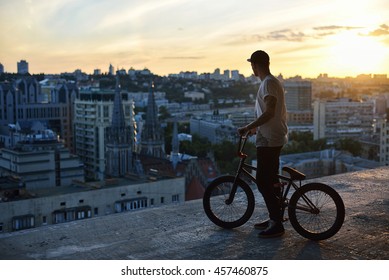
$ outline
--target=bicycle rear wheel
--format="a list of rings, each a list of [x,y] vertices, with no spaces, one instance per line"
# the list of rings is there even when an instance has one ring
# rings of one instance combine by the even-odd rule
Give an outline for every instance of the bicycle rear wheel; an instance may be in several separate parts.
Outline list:
[[[204,210],[209,219],[215,224],[221,227],[230,229],[240,226],[247,222],[250,218],[254,210],[255,205],[255,201],[253,193],[249,185],[240,179],[237,179],[237,190],[233,201],[229,204],[227,201],[235,179],[235,176],[223,176],[216,179],[210,183],[205,191],[203,198],[203,204]]]
[[[339,194],[334,189],[327,185],[319,183],[309,183],[298,189],[292,196],[289,202],[288,209],[288,213],[290,221],[294,229],[301,235],[306,238],[313,240],[323,240],[331,237],[339,231],[344,221],[345,213],[345,209],[343,201]]]

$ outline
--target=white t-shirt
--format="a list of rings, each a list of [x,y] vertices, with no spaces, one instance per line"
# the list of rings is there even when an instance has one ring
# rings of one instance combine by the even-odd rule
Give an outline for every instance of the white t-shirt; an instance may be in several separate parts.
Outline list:
[[[277,147],[285,145],[287,143],[288,137],[287,139],[288,130],[286,122],[286,116],[287,114],[285,101],[284,90],[282,85],[278,79],[273,76],[274,75],[269,74],[261,83],[258,90],[255,107],[255,111],[257,119],[266,110],[265,97],[269,95],[274,96],[277,100],[274,117],[268,121],[268,122],[257,128],[256,141],[256,147]]]

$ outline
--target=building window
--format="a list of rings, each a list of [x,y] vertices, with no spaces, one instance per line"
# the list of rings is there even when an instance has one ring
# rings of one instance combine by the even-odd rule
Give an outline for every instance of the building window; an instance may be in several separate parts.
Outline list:
[[[175,202],[179,202],[179,195],[177,194],[173,195],[172,196],[172,202],[174,203]]]
[[[94,215],[98,215],[98,208],[96,208],[98,207],[94,208]]]
[[[164,202],[164,197],[161,197],[160,201],[162,205]]]
[[[70,209],[57,210],[53,212],[53,223],[60,223],[89,218],[91,217],[91,208],[88,206],[83,206],[85,207],[69,208]]]
[[[115,204],[115,210],[117,213],[126,211],[130,211],[148,207],[147,200],[147,198],[143,197],[142,198],[126,200],[118,201]]]
[[[15,230],[20,230],[24,229],[33,228],[35,225],[35,217],[31,215],[28,215],[24,216],[14,217],[12,220],[12,229]]]

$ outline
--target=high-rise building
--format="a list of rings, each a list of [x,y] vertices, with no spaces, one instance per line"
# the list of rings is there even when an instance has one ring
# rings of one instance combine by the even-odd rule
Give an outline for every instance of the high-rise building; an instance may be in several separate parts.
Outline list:
[[[312,86],[311,82],[307,81],[284,81],[285,95],[285,100],[288,112],[291,111],[312,111]]]
[[[28,62],[26,60],[22,60],[19,62],[17,62],[17,73],[20,74],[25,74],[29,73],[29,69]]]
[[[374,101],[354,101],[346,99],[336,99],[338,100],[326,101],[318,100],[314,102],[314,138],[315,140],[323,138],[327,138],[330,142],[340,138],[356,138],[365,135],[369,135],[373,132],[374,110]]]
[[[3,74],[4,72],[4,68],[3,64],[0,63],[0,74]]]
[[[112,125],[112,118],[114,114],[114,106],[115,92],[109,91],[101,92],[80,92],[80,98],[75,100],[74,111],[74,119],[75,147],[76,153],[84,164],[85,168],[85,176],[90,179],[99,180],[103,180],[105,176],[106,162],[106,128]],[[127,126],[134,129],[135,125],[134,116],[134,104],[132,100],[128,100],[126,95],[122,95],[122,102],[125,121]],[[135,139],[132,133],[130,138]]]
[[[287,117],[288,117],[287,121],[289,125],[312,125],[313,121],[312,98],[312,86],[311,82],[307,81],[295,81],[291,80],[284,82],[285,94],[285,100],[288,112]]]
[[[223,80],[229,80],[230,78],[230,70],[224,70],[223,75]]]
[[[113,75],[111,76],[115,75],[114,68],[111,63],[109,66],[109,73],[108,71],[109,75]]]
[[[240,75],[238,70],[232,70],[231,73],[231,79],[236,81],[240,80]]]

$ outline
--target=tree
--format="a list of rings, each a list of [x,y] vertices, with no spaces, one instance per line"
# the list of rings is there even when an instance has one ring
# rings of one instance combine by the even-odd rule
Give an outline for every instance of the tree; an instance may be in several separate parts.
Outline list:
[[[237,144],[227,141],[221,142],[223,143],[211,145],[214,152],[215,159],[219,168],[221,173],[225,173],[234,174],[238,166],[239,159],[237,156],[238,149]],[[256,150],[255,146],[251,143],[246,143],[244,151],[248,156],[246,160],[249,163],[256,158]]]
[[[342,138],[344,139],[339,139],[335,144],[335,148],[339,150],[342,150],[350,152],[353,156],[360,156],[362,152],[362,146],[360,142],[356,140],[349,138]]]
[[[322,150],[327,148],[326,139],[313,140],[313,134],[310,132],[291,132],[289,135],[289,140],[282,150],[282,154],[288,154],[299,153]]]
[[[180,152],[199,157],[206,157],[212,146],[209,140],[205,138],[203,138],[195,134],[192,137],[192,141],[184,141],[180,142]]]

